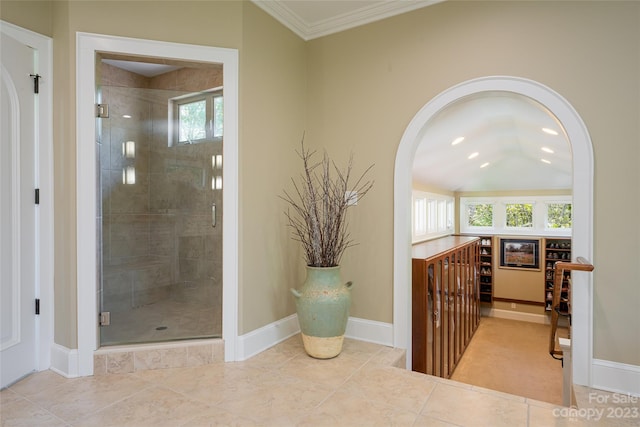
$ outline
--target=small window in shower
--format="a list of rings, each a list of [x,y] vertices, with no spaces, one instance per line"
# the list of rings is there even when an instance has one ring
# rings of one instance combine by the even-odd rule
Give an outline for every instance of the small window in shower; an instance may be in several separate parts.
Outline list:
[[[178,124],[179,134],[178,143],[189,143],[206,138],[206,100],[197,101],[181,104],[178,107]]]
[[[169,113],[170,119],[169,124],[171,128],[169,146],[193,144],[204,142],[219,141],[223,138],[223,97],[221,89],[207,91],[179,96],[169,99]]]
[[[219,94],[213,97],[213,135],[214,139],[221,139],[223,136],[223,125],[224,121],[223,110],[223,95]]]

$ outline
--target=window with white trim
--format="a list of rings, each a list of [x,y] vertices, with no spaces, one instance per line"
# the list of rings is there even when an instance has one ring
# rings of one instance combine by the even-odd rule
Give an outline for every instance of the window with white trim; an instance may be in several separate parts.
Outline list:
[[[571,229],[572,225],[572,203],[546,203],[546,225],[547,229]]]
[[[450,196],[419,191],[413,191],[412,197],[413,201],[412,218],[413,216],[412,239],[413,243],[451,234],[454,232],[454,198]]]
[[[506,221],[505,226],[512,229],[523,228],[533,228],[533,203],[508,203],[505,205],[506,213]]]
[[[414,218],[413,225],[413,234],[420,236],[427,234],[427,200],[424,198],[414,198],[413,218]]]
[[[468,203],[466,206],[466,219],[465,224],[469,227],[493,227],[493,204],[489,203]]]
[[[530,196],[525,198],[521,197],[461,197],[459,210],[460,220],[460,232],[468,234],[540,235],[557,236],[571,236],[572,226],[572,205],[571,196]]]
[[[169,99],[169,146],[192,144],[204,142],[220,141],[223,136],[223,93],[219,88],[177,97]]]

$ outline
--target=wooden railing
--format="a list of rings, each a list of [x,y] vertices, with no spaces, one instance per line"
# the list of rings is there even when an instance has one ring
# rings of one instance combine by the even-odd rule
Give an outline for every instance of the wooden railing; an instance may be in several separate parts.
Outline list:
[[[571,316],[571,291],[572,285],[570,282],[567,292],[566,301],[561,301],[564,271],[569,271],[573,270],[582,271],[593,271],[594,267],[589,261],[582,257],[577,257],[576,262],[566,262],[560,261],[555,264],[554,284],[552,298],[551,325],[549,343],[549,352],[552,357],[562,354],[562,350],[556,349],[556,339],[559,317],[562,316]],[[561,307],[561,302],[565,303]]]
[[[449,378],[476,330],[480,320],[479,281],[479,239],[474,237],[452,236],[414,246],[412,264],[412,370],[432,375]]]

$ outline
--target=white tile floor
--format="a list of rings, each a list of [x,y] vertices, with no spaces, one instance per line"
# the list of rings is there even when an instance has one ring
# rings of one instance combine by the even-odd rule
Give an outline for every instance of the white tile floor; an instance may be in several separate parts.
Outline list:
[[[244,362],[218,363],[197,367],[161,369],[125,374],[66,379],[50,371],[36,373],[0,392],[2,426],[333,426],[576,426],[640,426],[640,405],[637,400],[613,406],[614,395],[601,393],[589,403],[590,390],[579,389],[585,406],[573,411],[542,402],[415,373],[392,366],[402,361],[403,353],[388,347],[347,339],[342,354],[332,360],[315,360],[305,355],[299,335],[294,337]]]

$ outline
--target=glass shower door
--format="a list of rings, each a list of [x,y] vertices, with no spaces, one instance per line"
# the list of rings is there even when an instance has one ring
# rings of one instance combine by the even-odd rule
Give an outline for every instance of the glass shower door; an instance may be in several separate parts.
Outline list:
[[[98,100],[108,106],[108,117],[98,118],[101,201],[99,221],[101,240],[100,340],[102,346],[199,338],[220,337],[222,332],[222,100],[222,71],[214,66],[204,67],[200,64],[150,64],[138,58],[102,58],[99,77]],[[161,68],[158,75],[142,70]]]

